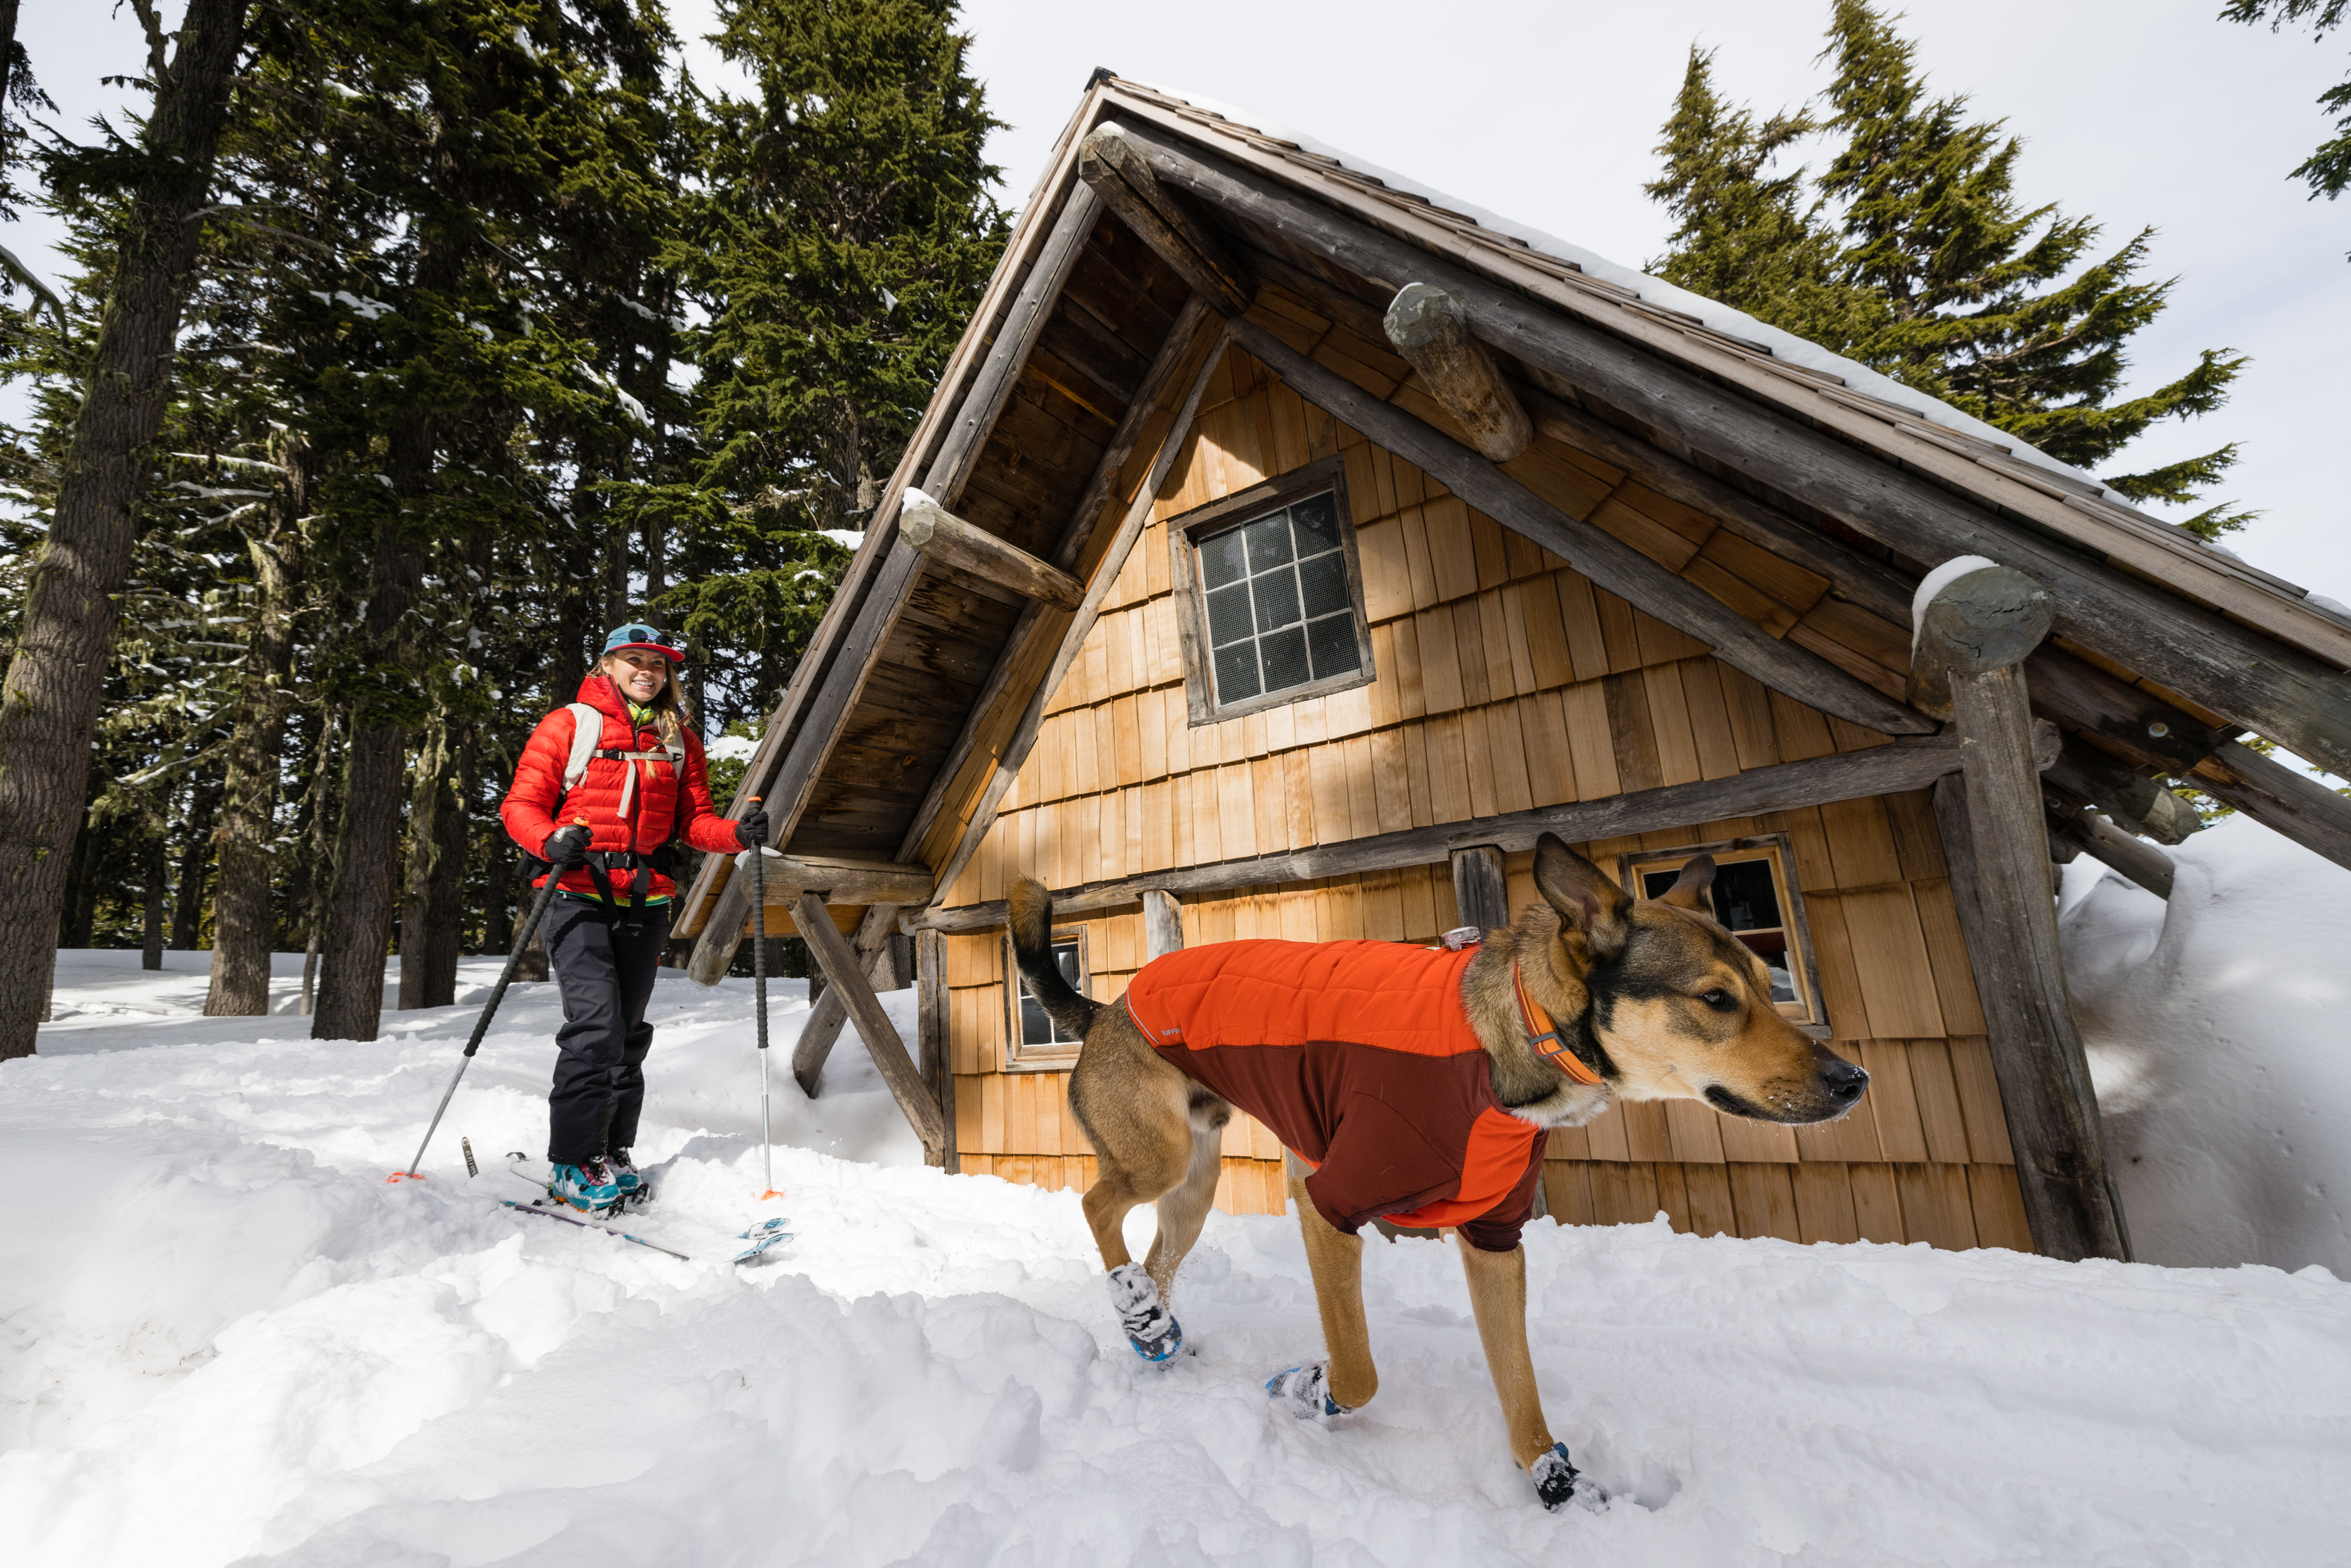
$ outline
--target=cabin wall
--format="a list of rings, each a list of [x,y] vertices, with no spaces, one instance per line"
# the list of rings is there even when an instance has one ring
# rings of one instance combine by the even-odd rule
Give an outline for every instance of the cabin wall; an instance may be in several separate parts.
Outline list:
[[[1454,497],[1415,468],[1301,402],[1245,354],[1231,351],[1215,374],[1182,455],[980,850],[942,904],[949,908],[998,899],[1021,873],[1058,888],[1652,788],[1885,743],[1768,690]],[[1770,832],[1790,834],[1833,1033],[1875,1079],[1859,1112],[1833,1126],[1795,1130],[1744,1123],[1695,1104],[1620,1106],[1590,1127],[1553,1134],[1545,1186],[1552,1215],[1568,1222],[1614,1223],[1667,1212],[1678,1228],[1787,1238],[2030,1246],[1935,824],[1921,793],[1677,829],[1586,846],[1605,865],[1615,853]],[[1221,723],[1189,725],[1172,594],[1167,518],[1333,453],[1343,453],[1377,675],[1368,685]],[[1824,595],[1825,584],[1555,443],[1542,443],[1512,470],[1693,579],[1749,602],[1759,623],[1838,649],[1840,662],[1894,684],[1908,652],[1893,628]],[[1005,1071],[1008,1015],[1002,931],[945,938],[960,1168],[1061,1188],[1092,1181],[1092,1155],[1066,1104],[1066,1072]],[[1438,863],[1186,901],[1186,944],[1261,936],[1431,942],[1457,920],[1449,867]],[[1218,1205],[1239,1213],[1282,1207],[1278,1145],[1246,1116],[1228,1129]],[[1139,908],[1084,919],[1095,998],[1114,1000],[1145,956]],[[1385,350],[1328,329],[1315,349],[1367,377],[1405,374]],[[1524,852],[1508,862],[1514,905],[1535,897]]]

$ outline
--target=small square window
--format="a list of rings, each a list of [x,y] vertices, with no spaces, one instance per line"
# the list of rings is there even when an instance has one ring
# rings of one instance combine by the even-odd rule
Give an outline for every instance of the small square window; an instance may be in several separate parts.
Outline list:
[[[1773,1002],[1778,1011],[1793,1021],[1808,1024],[1827,1023],[1787,835],[1773,834],[1621,856],[1620,874],[1625,889],[1638,898],[1660,898],[1673,886],[1685,864],[1699,854],[1712,854],[1718,869],[1708,892],[1713,916],[1732,935],[1763,959],[1771,978]]]
[[[1345,506],[1343,467],[1339,459],[1327,459],[1206,507],[1170,526],[1171,543],[1176,552],[1192,723],[1207,723],[1365,683],[1374,676],[1352,528],[1343,521]]]
[[[1062,1031],[1020,977],[1008,938],[1006,956],[1009,1006],[1006,1064],[1008,1071],[1066,1070],[1074,1063],[1081,1040]],[[1084,927],[1055,931],[1052,942],[1053,961],[1079,995],[1087,995],[1089,983]]]

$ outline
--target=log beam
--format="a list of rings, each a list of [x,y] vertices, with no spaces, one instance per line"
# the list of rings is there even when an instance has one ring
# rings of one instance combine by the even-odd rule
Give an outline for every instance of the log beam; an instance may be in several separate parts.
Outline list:
[[[1486,844],[1455,850],[1449,859],[1460,924],[1485,932],[1510,925],[1510,919],[1503,852],[1497,845]]]
[[[1075,609],[1082,596],[1082,586],[1071,575],[948,511],[926,493],[910,487],[902,505],[899,525],[901,538],[941,565],[969,572],[1029,599],[1064,612]]]
[[[940,1109],[883,1010],[853,950],[826,917],[822,902],[815,893],[804,893],[799,902],[804,939],[833,993],[838,993],[872,1061],[925,1148],[926,1162],[936,1166],[942,1160],[947,1136]]]
[[[1256,293],[1254,280],[1226,246],[1160,185],[1148,162],[1128,140],[1123,127],[1111,122],[1095,128],[1079,145],[1079,177],[1128,227],[1224,316],[1237,316],[1248,308]]]
[[[2218,747],[2192,773],[2193,781],[2213,796],[2346,869],[2351,869],[2351,800],[2301,774],[2234,741]]]
[[[2053,836],[2104,863],[2140,887],[2168,900],[2174,883],[2174,866],[2168,856],[2099,815],[2053,794],[2043,799]]]
[[[1971,571],[1948,583],[1923,612],[1914,648],[1907,694],[1910,705],[1946,721],[1954,716],[1950,683],[1955,667],[1975,674],[2014,665],[2047,639],[2054,621],[2054,603],[2049,592],[2023,573],[1994,567]]]
[[[2022,659],[2032,649],[2023,633],[2048,607],[2032,581],[1978,582],[1977,579],[2022,575],[1994,567],[1949,583],[1921,619],[1920,654],[1941,669],[1961,745],[1962,783],[1938,782],[1937,809],[1987,1027],[2023,1201],[2037,1252],[2067,1260],[2130,1257],[2121,1207],[2106,1163],[2095,1098],[2064,983],[2055,919],[2046,821]]]
[[[1383,321],[1386,339],[1427,383],[1429,392],[1470,436],[1472,445],[1491,461],[1505,464],[1521,455],[1533,437],[1531,417],[1497,368],[1489,350],[1468,331],[1466,312],[1458,299],[1429,285],[1412,282],[1398,291]]]
[[[1791,697],[1880,734],[1924,734],[1934,727],[1929,721],[1802,648],[1772,637],[1710,595],[1595,526],[1569,517],[1468,447],[1403,409],[1378,399],[1244,319],[1230,323],[1235,341],[1278,373],[1294,392],[1411,462],[1497,521],[1559,555],[1593,581],[1705,643],[1724,662]]]
[[[2046,771],[2046,781],[2087,804],[2095,805],[2126,833],[2176,846],[2202,827],[2200,816],[2187,800],[2080,739],[2068,737],[2054,765]]]
[[[1959,738],[1936,735],[1748,770],[1730,776],[1438,826],[1399,831],[1295,851],[1155,872],[1146,875],[1092,883],[1055,892],[1056,913],[1072,915],[1134,904],[1148,889],[1190,896],[1245,887],[1446,862],[1454,850],[1489,843],[1507,852],[1531,848],[1541,832],[1554,832],[1572,843],[1921,789],[1961,767]],[[1007,914],[1002,900],[920,912],[901,921],[904,929],[970,932],[1002,926]]]
[[[935,889],[930,871],[923,865],[784,855],[769,852],[765,868],[768,904],[789,914],[804,891],[820,893],[825,904],[840,906],[856,906],[878,904],[917,904],[929,903]]]

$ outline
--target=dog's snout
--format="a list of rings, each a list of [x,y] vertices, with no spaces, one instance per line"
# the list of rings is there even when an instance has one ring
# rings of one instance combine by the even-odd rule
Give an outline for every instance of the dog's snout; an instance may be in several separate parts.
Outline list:
[[[1821,1075],[1823,1087],[1832,1098],[1842,1105],[1848,1105],[1858,1100],[1867,1086],[1868,1073],[1861,1067],[1840,1059],[1834,1061],[1823,1068]]]

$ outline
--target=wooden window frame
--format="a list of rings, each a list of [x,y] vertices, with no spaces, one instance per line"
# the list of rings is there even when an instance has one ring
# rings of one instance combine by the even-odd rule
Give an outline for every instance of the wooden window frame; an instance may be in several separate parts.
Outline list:
[[[1185,668],[1189,726],[1212,724],[1372,684],[1377,680],[1354,526],[1347,489],[1343,455],[1334,455],[1270,478],[1167,520],[1179,644]],[[1228,703],[1217,700],[1202,591],[1196,567],[1199,535],[1251,519],[1251,514],[1271,511],[1324,491],[1333,494],[1359,661],[1357,672]]]
[[[1022,982],[1008,930],[1004,936],[1006,972],[1005,994],[1008,1017],[1004,1071],[1009,1072],[1030,1071],[1066,1071],[1075,1063],[1081,1043],[1030,1045],[1024,1040],[1020,1003]],[[1056,927],[1050,940],[1052,946],[1074,940],[1077,946],[1079,980],[1076,988],[1081,995],[1090,995],[1092,977],[1087,925]]]
[[[1797,873],[1792,839],[1787,833],[1772,833],[1618,855],[1619,882],[1634,898],[1641,898],[1641,873],[1675,869],[1701,854],[1714,854],[1719,862],[1763,859],[1771,865],[1786,924],[1781,928],[1794,945],[1799,962],[1788,967],[1804,994],[1798,1004],[1774,1003],[1775,1009],[1791,1022],[1808,1029],[1826,1029],[1829,1022],[1820,984],[1817,959]]]

